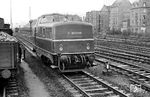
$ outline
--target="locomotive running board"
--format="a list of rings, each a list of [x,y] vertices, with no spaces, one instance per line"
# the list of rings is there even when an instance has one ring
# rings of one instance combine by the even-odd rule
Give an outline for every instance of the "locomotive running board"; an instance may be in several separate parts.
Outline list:
[[[59,71],[62,73],[75,72],[79,72],[85,70],[83,69],[77,69],[73,70],[69,70]]]
[[[49,66],[53,69],[58,68],[58,66],[53,65]]]

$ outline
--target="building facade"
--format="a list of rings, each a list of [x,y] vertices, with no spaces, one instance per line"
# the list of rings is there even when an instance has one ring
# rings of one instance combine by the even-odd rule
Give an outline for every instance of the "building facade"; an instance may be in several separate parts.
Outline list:
[[[136,0],[132,5],[131,11],[130,13],[130,17],[131,31],[135,33],[150,33],[150,0]]]
[[[100,29],[99,30],[100,20],[99,22],[100,15],[100,11],[89,11],[91,12],[86,12],[86,14],[85,21],[89,23],[93,24],[93,31],[97,33],[98,33]]]
[[[70,21],[82,21],[82,17],[81,17],[77,15],[66,15],[67,19]]]
[[[123,25],[127,24],[124,22],[126,21],[127,23],[129,19],[130,21],[130,14],[131,4],[129,0],[117,0],[111,5],[110,12],[110,20],[109,24],[110,30],[117,30],[121,31],[123,27]]]
[[[109,19],[110,15],[110,6],[108,6],[104,5],[100,12],[100,16],[99,20],[100,24],[99,27],[99,31],[102,33],[107,33],[108,32],[110,28],[109,29],[109,25],[110,17]]]

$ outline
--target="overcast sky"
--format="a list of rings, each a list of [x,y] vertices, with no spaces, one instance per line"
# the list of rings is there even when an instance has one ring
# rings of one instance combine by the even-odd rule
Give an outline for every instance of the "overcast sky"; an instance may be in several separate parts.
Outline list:
[[[31,19],[35,19],[41,15],[43,14],[52,13],[72,14],[76,14],[80,16],[84,16],[87,11],[96,10],[100,10],[104,4],[106,5],[110,5],[116,0],[12,0],[12,20],[14,25],[19,25],[27,21],[29,21],[29,16],[30,18],[29,11],[29,6],[31,6]],[[10,0],[1,0],[0,9],[0,17],[4,18],[5,19],[5,23],[10,23]],[[136,0],[130,0],[132,2]]]

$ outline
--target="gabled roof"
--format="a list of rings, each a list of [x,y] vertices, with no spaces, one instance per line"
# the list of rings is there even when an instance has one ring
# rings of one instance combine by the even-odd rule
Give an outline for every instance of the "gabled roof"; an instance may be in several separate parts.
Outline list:
[[[112,5],[112,7],[116,6],[120,6],[122,4],[126,3],[130,3],[130,4],[132,3],[128,0],[116,0]]]
[[[105,4],[101,10],[101,12],[106,11],[110,11],[110,6],[107,6]]]

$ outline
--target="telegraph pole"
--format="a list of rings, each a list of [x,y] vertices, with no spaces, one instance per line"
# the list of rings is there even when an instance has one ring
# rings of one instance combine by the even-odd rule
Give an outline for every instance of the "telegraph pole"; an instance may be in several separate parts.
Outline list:
[[[10,0],[10,22],[11,28],[13,28],[12,17],[12,0]]]
[[[31,6],[29,6],[29,20],[31,20]]]
[[[31,6],[29,6],[29,18],[30,30],[30,35],[32,35],[32,23],[33,21],[31,19]]]

